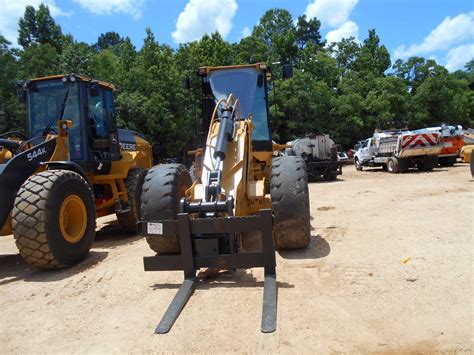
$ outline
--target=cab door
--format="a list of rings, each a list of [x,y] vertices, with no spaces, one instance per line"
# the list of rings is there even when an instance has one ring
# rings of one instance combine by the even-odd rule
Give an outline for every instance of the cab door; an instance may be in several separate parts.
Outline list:
[[[361,153],[362,161],[368,161],[372,159],[373,153],[371,147],[371,143],[372,139],[370,138],[366,140],[365,140],[362,146]]]
[[[95,172],[101,174],[109,174],[112,161],[120,160],[120,152],[117,129],[115,121],[115,113],[113,103],[113,96],[111,91],[103,88],[98,85],[91,85],[87,91],[87,121],[89,141],[89,148],[92,162],[96,162]]]

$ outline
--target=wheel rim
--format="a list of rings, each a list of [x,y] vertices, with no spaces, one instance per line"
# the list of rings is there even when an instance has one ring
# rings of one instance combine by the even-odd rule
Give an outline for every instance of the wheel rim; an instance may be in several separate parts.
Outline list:
[[[60,228],[63,238],[70,243],[76,243],[80,241],[84,235],[87,225],[87,213],[85,205],[81,198],[76,195],[69,195],[63,202],[61,206],[59,220]]]
[[[391,173],[393,170],[393,161],[389,160],[388,163],[388,169]]]

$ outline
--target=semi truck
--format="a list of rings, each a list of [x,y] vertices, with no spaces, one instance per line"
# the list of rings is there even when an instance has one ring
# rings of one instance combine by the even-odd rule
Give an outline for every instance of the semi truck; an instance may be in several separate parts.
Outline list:
[[[321,134],[310,134],[305,137],[296,139],[287,143],[290,147],[285,149],[285,155],[292,156],[299,156],[303,158],[306,164],[306,168],[309,179],[320,179],[321,177],[328,181],[336,180],[338,175],[342,175],[342,167],[347,159],[339,158],[338,153],[337,146],[328,134]]]
[[[432,132],[418,133],[405,130],[395,130],[393,131],[376,131],[372,137],[361,142],[357,147],[358,149],[355,155],[354,163],[357,170],[363,170],[363,167],[382,167],[390,173],[406,172],[410,168],[415,167],[419,170],[424,171],[430,171],[438,165],[438,155],[442,152],[443,146],[440,142],[440,132]]]

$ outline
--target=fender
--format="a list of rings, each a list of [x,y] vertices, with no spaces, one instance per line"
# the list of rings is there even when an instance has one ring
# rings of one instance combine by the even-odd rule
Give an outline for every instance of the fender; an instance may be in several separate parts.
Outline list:
[[[58,170],[60,169],[73,171],[77,173],[82,176],[92,188],[92,184],[90,180],[86,174],[83,168],[78,164],[74,162],[70,161],[48,161],[50,162],[45,162],[40,165],[45,166],[46,166],[48,170]]]

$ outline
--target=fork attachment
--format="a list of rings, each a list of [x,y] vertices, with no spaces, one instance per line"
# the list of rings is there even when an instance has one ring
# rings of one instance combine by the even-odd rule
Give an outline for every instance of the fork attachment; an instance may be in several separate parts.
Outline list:
[[[191,219],[188,213],[179,213],[177,220],[170,220],[155,222],[142,221],[138,223],[139,234],[158,239],[164,235],[178,235],[180,244],[180,255],[160,255],[144,257],[144,265],[145,271],[162,271],[183,270],[185,279],[160,322],[156,328],[155,333],[162,334],[169,332],[193,292],[196,282],[196,271],[201,268],[212,268],[226,270],[242,269],[258,267],[264,267],[264,290],[261,329],[263,333],[275,332],[276,328],[277,299],[275,250],[273,236],[273,218],[271,209],[261,210],[259,214],[245,217],[224,217]],[[245,253],[239,250],[240,233],[252,232],[260,231],[262,251]]]

